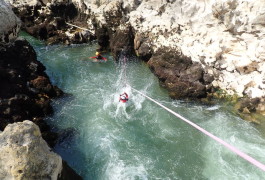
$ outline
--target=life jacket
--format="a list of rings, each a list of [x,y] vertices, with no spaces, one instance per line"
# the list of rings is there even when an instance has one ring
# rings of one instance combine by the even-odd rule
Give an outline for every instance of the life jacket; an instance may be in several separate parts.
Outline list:
[[[120,102],[126,103],[129,99],[128,98],[128,94],[126,93],[124,93],[120,95],[120,97],[119,101],[122,101]]]
[[[98,61],[105,60],[103,61],[107,61],[107,58],[104,57],[99,54],[99,55],[92,57],[89,58],[94,58]]]
[[[103,59],[103,58],[100,54],[96,56],[96,59],[99,60]]]

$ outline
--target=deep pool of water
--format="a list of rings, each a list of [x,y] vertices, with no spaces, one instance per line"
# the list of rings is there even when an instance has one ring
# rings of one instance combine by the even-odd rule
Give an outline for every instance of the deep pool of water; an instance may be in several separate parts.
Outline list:
[[[86,180],[170,180],[181,179],[185,180],[196,179],[204,180],[208,179],[217,180],[229,179],[234,180],[254,180],[265,179],[265,172],[250,164],[189,125],[162,109],[152,102],[133,91],[130,87],[133,87],[147,94],[188,119],[258,160],[265,163],[265,137],[259,127],[243,120],[229,111],[227,107],[221,103],[214,105],[206,105],[193,102],[171,100],[164,89],[160,87],[157,78],[151,73],[146,64],[132,58],[126,58],[126,80],[125,76],[125,67],[123,63],[116,63],[109,54],[102,54],[109,59],[106,63],[94,63],[87,57],[95,55],[96,43],[82,45],[60,46],[46,46],[41,42],[25,34],[21,34],[30,41],[37,53],[39,60],[47,67],[46,71],[53,83],[62,89],[67,95],[52,102],[55,112],[53,116],[46,119],[62,137],[54,149],[58,153]],[[119,94],[126,91],[130,98],[128,107],[118,103]],[[129,85],[124,87],[125,80]]]

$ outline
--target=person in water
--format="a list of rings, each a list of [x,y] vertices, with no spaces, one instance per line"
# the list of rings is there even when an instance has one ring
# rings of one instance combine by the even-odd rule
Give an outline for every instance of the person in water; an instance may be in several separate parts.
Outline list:
[[[102,60],[106,61],[108,60],[104,57],[98,52],[96,52],[96,56],[92,57],[89,58],[93,58],[97,60],[95,61],[101,61]]]
[[[99,60],[103,59],[103,58],[99,52],[96,52],[96,59]]]
[[[128,100],[128,95],[125,91],[124,93],[120,95],[119,103],[120,102],[126,103],[129,99]]]

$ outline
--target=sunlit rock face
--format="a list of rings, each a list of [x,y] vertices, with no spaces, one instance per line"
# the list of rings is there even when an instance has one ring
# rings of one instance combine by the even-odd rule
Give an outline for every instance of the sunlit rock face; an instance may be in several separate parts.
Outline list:
[[[62,169],[62,160],[60,156],[51,151],[46,142],[42,139],[40,131],[38,127],[33,122],[29,121],[19,122],[20,123],[9,124],[1,134],[0,132],[0,154],[1,152],[0,161],[0,179],[51,179],[55,180],[59,175]]]
[[[62,159],[59,155],[53,152],[42,137],[40,132],[39,127],[29,120],[24,121],[11,124],[8,125],[2,133],[0,130],[0,179],[7,180],[15,179],[18,180],[48,179],[51,180],[70,180],[68,179],[82,180],[82,178],[71,169]]]
[[[136,35],[140,35],[146,40],[138,42],[138,49],[142,43],[145,47],[149,46],[154,53],[162,48],[173,50],[180,52],[185,56],[190,57],[194,61],[201,63],[206,73],[214,76],[213,86],[221,88],[231,95],[236,94],[240,96],[246,95],[252,98],[265,96],[265,78],[264,80],[265,64],[264,60],[265,52],[263,37],[265,33],[264,22],[264,15],[265,1],[229,0],[220,1],[214,0],[208,0],[204,1],[196,0],[175,0],[177,1],[165,0],[160,1],[154,0],[149,0],[139,1],[135,0],[121,1],[98,1],[78,0],[73,2],[81,8],[85,6],[90,14],[94,14],[96,21],[103,26],[109,24],[106,13],[116,17],[120,12],[119,7],[122,7],[123,23],[129,23],[133,28]]]
[[[0,0],[0,42],[6,42],[6,43],[14,40],[17,36],[20,29],[20,25],[21,25],[20,21],[13,12],[10,5],[5,2],[4,0]]]

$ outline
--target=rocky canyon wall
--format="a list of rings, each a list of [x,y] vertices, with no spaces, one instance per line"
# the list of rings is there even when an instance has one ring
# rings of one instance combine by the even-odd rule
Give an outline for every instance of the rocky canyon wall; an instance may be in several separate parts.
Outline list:
[[[119,0],[73,0],[69,1],[57,0],[54,0],[41,3],[43,1],[33,1],[52,11],[52,5],[65,4],[73,4],[77,13],[72,19],[73,23],[82,21],[81,25],[97,37],[101,49],[110,48],[116,58],[118,57],[121,51],[133,52],[142,59],[148,62],[148,64],[161,81],[162,85],[166,87],[169,91],[170,96],[174,98],[201,98],[217,91],[222,94],[247,98],[252,101],[244,101],[245,106],[254,106],[254,108],[248,108],[243,111],[244,107],[240,105],[239,110],[242,112],[258,111],[264,114],[265,110],[265,63],[264,56],[265,52],[263,39],[265,31],[264,28],[264,0],[259,1],[237,0],[225,0],[221,1],[213,0],[132,0],[125,1]],[[11,2],[13,6],[18,7],[15,2]],[[71,20],[69,17],[67,21]]]
[[[130,1],[82,1],[72,1],[78,6],[83,3],[94,16],[101,26],[109,26],[108,16],[116,17],[120,17],[120,26],[111,26],[117,30],[123,27],[122,25],[127,23],[134,29],[135,35],[135,49],[137,54],[141,56],[144,52],[140,52],[144,45],[146,49],[154,54],[162,49],[172,50],[185,56],[190,57],[193,62],[199,62],[206,73],[213,75],[214,79],[212,83],[213,87],[218,87],[224,90],[229,94],[236,94],[241,97],[246,95],[252,98],[265,96],[264,61],[264,44],[263,40],[265,31],[263,18],[264,10],[264,1],[228,0],[223,1],[207,0],[183,0],[175,1],[165,0],[160,1],[156,0]]]
[[[238,110],[245,113],[254,112],[258,112],[265,115],[265,49],[264,47],[265,25],[264,17],[265,1],[229,0],[218,1],[216,0],[164,0],[160,1],[156,0],[103,1],[73,0],[73,3],[79,8],[81,4],[87,8],[86,12],[93,15],[95,22],[101,27],[107,27],[112,30],[113,34],[109,35],[110,39],[111,48],[114,48],[112,42],[120,38],[115,35],[122,31],[126,32],[126,27],[131,27],[134,37],[134,45],[133,49],[138,56],[147,61],[150,67],[169,91],[172,98],[195,97],[205,97],[207,93],[215,92],[217,91],[222,94],[234,96],[242,98],[242,103],[238,106]],[[124,47],[120,43],[121,48],[128,47],[125,40]]]

